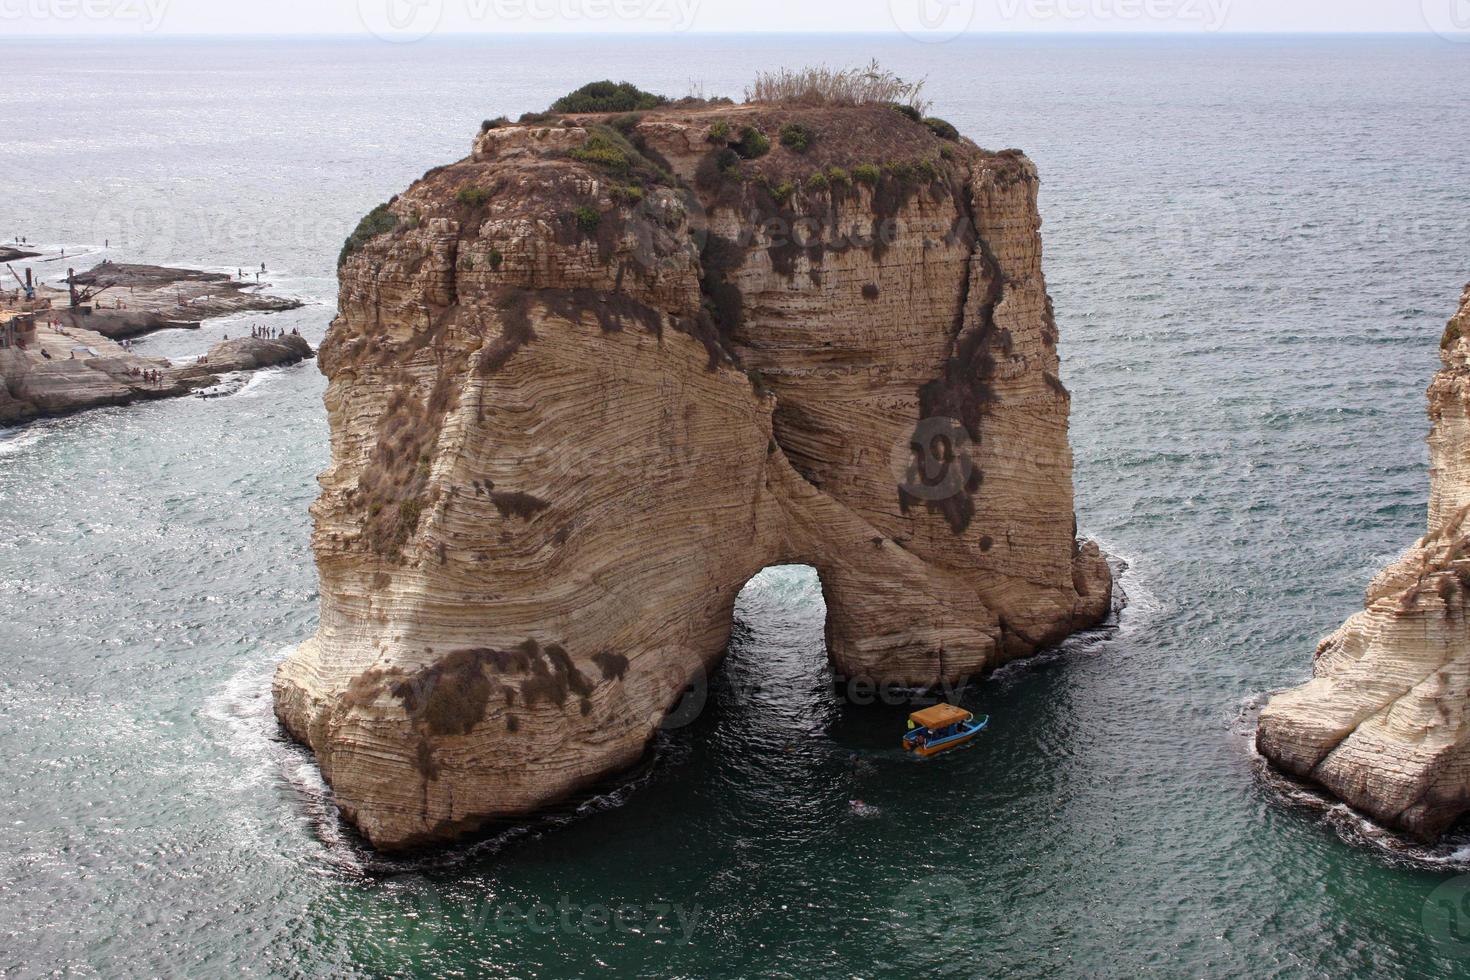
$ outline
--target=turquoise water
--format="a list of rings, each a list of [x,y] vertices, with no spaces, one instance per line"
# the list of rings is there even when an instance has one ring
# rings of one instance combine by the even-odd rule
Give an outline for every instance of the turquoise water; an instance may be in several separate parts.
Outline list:
[[[1356,609],[1369,576],[1422,531],[1428,480],[1423,399],[1444,322],[1470,273],[1470,186],[1464,178],[1470,50],[1432,39],[1011,40],[930,45],[899,38],[683,37],[600,41],[0,43],[0,168],[8,187],[0,232],[81,251],[111,240],[110,257],[230,268],[267,264],[276,288],[310,304],[274,320],[319,341],[331,314],[335,251],[358,217],[432,166],[464,155],[481,118],[539,108],[580,82],[612,74],[677,96],[694,84],[736,95],[757,66],[880,59],[905,74],[928,74],[937,111],[987,147],[1023,146],[1042,168],[1048,275],[1062,325],[1082,528],[1125,561],[1129,606],[1116,630],[1000,673],[965,699],[995,720],[977,747],[918,766],[894,749],[905,706],[848,704],[832,690],[822,654],[820,592],[808,571],[772,569],[744,593],[730,656],[703,709],[663,735],[649,763],[585,804],[539,824],[413,862],[376,859],[339,825],[308,756],[284,742],[270,717],[268,675],[285,648],[313,631],[317,603],[306,512],[327,454],[321,379],[311,364],[260,374],[231,396],[104,410],[0,433],[0,953],[2,975],[324,974],[761,976],[1066,975],[1456,976],[1470,972],[1440,899],[1462,897],[1470,841],[1414,850],[1263,776],[1247,737],[1261,694],[1305,678],[1316,638]],[[251,323],[250,317],[147,340],[145,349],[183,357]]]

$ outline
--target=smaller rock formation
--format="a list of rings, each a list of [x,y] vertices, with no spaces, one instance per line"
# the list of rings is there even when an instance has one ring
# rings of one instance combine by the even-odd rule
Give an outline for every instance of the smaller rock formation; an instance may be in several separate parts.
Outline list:
[[[1470,574],[1470,290],[1466,289],[1460,309],[1445,331],[1441,353],[1443,367],[1429,387],[1431,486],[1428,534],[1371,582],[1363,609],[1319,644],[1311,682],[1273,697],[1261,715],[1257,736],[1258,751],[1284,772],[1313,781],[1379,822],[1427,840],[1437,837],[1470,808]]]
[[[201,361],[174,368],[165,360],[141,357],[98,334],[76,328],[63,333],[49,327],[40,327],[28,347],[0,347],[0,425],[100,407],[185,395],[220,383],[220,374],[295,363],[314,356],[314,351],[302,337],[293,335],[271,339],[247,337],[215,344]]]
[[[38,283],[31,296],[22,288],[0,298],[0,425],[93,408],[182,395],[218,384],[220,374],[293,363],[315,355],[302,337],[242,338],[215,345],[201,361],[177,368],[165,360],[143,356],[116,342],[161,329],[197,329],[202,319],[247,312],[273,313],[301,307],[302,302],[261,293],[256,284],[223,274],[148,265],[122,265],[105,262],[87,271],[71,275],[64,289]]]
[[[202,320],[248,312],[275,313],[302,307],[301,301],[261,293],[262,284],[249,278],[240,280],[221,273],[147,265],[118,264],[106,262],[73,276],[72,283],[80,290],[97,292],[97,300],[71,308],[69,290],[42,287],[38,294],[41,299],[51,299],[54,319],[67,326],[90,330],[112,339],[133,338],[159,329],[196,328]]]

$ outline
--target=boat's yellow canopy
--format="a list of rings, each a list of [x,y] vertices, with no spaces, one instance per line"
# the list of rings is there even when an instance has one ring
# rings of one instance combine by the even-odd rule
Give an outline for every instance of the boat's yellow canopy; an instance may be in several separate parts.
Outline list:
[[[973,715],[970,711],[948,704],[939,704],[913,713],[909,716],[910,720],[914,725],[929,729],[938,729],[966,721]]]

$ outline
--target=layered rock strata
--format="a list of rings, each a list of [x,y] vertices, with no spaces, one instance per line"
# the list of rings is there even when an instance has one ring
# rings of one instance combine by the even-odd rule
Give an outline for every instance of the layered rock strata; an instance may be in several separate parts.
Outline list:
[[[1459,310],[1446,329],[1441,351],[1442,366],[1429,387],[1431,479],[1428,532],[1368,585],[1364,608],[1317,646],[1311,682],[1273,697],[1262,712],[1256,737],[1259,751],[1279,769],[1318,784],[1375,820],[1424,839],[1434,839],[1470,808],[1470,600],[1470,528],[1465,521],[1470,510],[1470,291],[1467,287]]]
[[[726,647],[736,594],[767,565],[803,562],[818,571],[828,611],[828,655],[838,673],[916,686],[958,680],[1038,650],[1106,617],[1112,580],[1096,545],[1075,540],[1067,391],[1058,379],[1057,331],[1042,275],[1036,168],[1019,152],[986,153],[883,107],[799,108],[747,105],[664,109],[632,117],[579,116],[484,129],[466,160],[436,169],[366,219],[343,253],[339,311],[321,352],[333,452],[313,514],[322,600],[320,629],[281,664],[273,687],[278,717],[315,754],[345,816],[377,847],[391,850],[450,838],[494,819],[524,816],[636,761],[685,686],[716,666]]]

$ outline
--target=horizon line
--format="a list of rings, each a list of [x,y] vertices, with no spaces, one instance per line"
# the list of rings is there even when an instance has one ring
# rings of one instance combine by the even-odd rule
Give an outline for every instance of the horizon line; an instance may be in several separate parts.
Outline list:
[[[1366,30],[1324,31],[1302,30],[1133,30],[1050,30],[1015,28],[965,32],[948,40],[1026,37],[1073,38],[1186,38],[1209,39],[1223,37],[1368,38],[1379,37],[1444,39],[1443,35],[1431,30]],[[798,30],[764,29],[716,30],[581,31],[561,30],[523,31],[438,31],[413,43],[438,39],[523,38],[575,37],[580,38],[654,38],[770,36],[809,37],[874,37],[908,39],[927,43],[923,37],[898,30]],[[364,29],[349,31],[299,32],[157,32],[125,31],[85,33],[42,32],[0,36],[0,43],[39,40],[97,41],[102,40],[213,39],[359,39],[377,42],[383,40]]]

